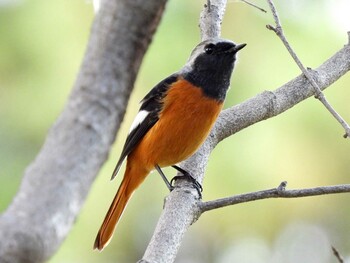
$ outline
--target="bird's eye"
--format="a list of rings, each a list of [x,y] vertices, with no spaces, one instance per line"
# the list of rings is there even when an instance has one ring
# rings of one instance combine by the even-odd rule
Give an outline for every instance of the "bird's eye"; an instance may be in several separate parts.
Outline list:
[[[211,54],[213,53],[215,45],[211,43],[212,44],[208,44],[204,49],[205,53],[210,55]]]

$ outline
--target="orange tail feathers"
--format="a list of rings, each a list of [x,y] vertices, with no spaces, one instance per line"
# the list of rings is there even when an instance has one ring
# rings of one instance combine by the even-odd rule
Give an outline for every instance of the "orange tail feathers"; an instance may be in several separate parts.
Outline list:
[[[135,190],[140,184],[148,173],[141,174],[139,173],[131,173],[131,169],[127,168],[124,177],[115,197],[108,211],[97,235],[93,248],[101,251],[109,242],[113,235],[114,230],[126,206],[128,201]]]

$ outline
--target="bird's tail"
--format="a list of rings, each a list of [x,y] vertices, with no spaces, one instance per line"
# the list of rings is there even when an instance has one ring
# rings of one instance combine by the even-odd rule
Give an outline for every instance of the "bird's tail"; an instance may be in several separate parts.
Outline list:
[[[140,172],[135,173],[130,167],[127,167],[125,172],[124,177],[118,190],[108,211],[97,235],[94,245],[94,249],[102,250],[109,242],[112,236],[117,223],[119,220],[126,206],[128,201],[135,190],[140,184],[148,173],[144,171],[144,174],[140,174]]]

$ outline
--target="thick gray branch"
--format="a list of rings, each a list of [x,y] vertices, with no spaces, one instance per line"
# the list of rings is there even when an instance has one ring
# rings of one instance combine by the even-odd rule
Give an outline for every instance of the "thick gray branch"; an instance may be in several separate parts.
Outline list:
[[[120,125],[134,81],[142,59],[163,12],[166,0],[131,1],[127,0],[112,1],[108,0],[102,0],[100,7],[92,26],[90,38],[83,63],[69,99],[61,115],[51,129],[40,152],[34,161],[26,170],[18,193],[9,207],[0,217],[0,262],[4,263],[29,262],[42,262],[48,259],[57,249],[69,232],[78,214],[92,183],[105,160],[116,133]]]
[[[200,26],[201,37],[202,41],[211,38],[215,38],[220,36],[221,34],[221,25],[225,11],[226,5],[227,0],[207,0],[207,2],[204,7],[200,15],[199,28]]]

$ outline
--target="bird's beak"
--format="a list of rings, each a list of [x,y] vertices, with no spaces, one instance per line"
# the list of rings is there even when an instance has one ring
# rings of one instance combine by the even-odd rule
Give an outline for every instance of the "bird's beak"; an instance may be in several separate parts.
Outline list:
[[[235,52],[235,53],[244,48],[247,44],[245,43],[241,44],[235,46],[233,51]]]

